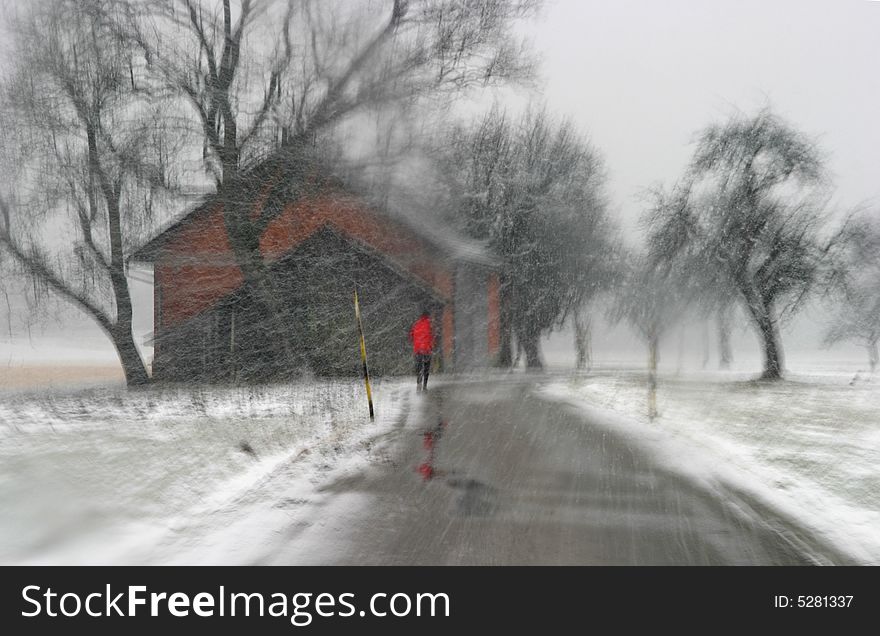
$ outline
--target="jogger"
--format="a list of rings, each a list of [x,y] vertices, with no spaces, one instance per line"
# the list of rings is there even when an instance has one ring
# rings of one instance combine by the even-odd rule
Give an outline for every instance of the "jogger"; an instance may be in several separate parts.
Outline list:
[[[434,336],[429,313],[426,309],[421,314],[419,318],[411,327],[409,337],[412,342],[417,380],[417,390],[426,390],[434,345]]]
[[[417,389],[426,390],[432,357],[431,354],[415,354],[416,365],[417,385]]]

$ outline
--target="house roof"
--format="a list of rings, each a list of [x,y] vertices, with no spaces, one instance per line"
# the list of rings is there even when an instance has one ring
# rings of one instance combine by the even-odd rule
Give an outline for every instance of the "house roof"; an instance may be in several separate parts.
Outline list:
[[[419,211],[416,206],[407,205],[406,201],[385,202],[381,206],[350,186],[341,184],[338,179],[333,179],[328,190],[344,193],[362,200],[369,210],[401,224],[418,236],[433,245],[442,253],[457,261],[493,267],[499,264],[498,258],[493,255],[485,243],[467,237],[436,222],[424,211]],[[162,229],[151,239],[135,251],[128,259],[133,262],[154,262],[165,245],[182,229],[205,215],[215,211],[218,197],[215,192],[206,195],[188,212]],[[257,174],[251,174],[252,178],[258,179],[262,178]]]

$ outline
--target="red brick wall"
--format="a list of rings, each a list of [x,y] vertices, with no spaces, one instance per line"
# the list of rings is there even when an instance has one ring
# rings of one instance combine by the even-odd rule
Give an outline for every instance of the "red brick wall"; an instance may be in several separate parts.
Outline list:
[[[452,275],[435,247],[417,236],[405,226],[387,219],[363,206],[356,198],[328,194],[290,204],[268,227],[260,241],[261,251],[271,260],[277,259],[327,223],[360,241],[373,250],[389,255],[400,266],[435,290],[441,297],[452,299]],[[235,262],[224,226],[220,206],[214,210],[202,214],[180,229],[164,248],[155,268],[156,293],[155,300],[162,305],[157,311],[161,325],[157,323],[156,328],[170,327],[196,315],[241,286],[243,278]]]
[[[445,367],[450,369],[453,362],[454,348],[454,308],[451,302],[444,306],[442,320],[442,353]]]
[[[159,310],[161,323],[158,327],[169,327],[194,316],[211,306],[219,299],[240,287],[243,280],[240,270],[235,264],[224,227],[220,207],[215,210],[201,215],[178,231],[165,247],[155,266],[155,282],[161,289],[156,300],[162,304]]]
[[[356,238],[374,250],[392,256],[395,261],[447,298],[451,297],[451,274],[440,264],[441,256],[431,244],[419,238],[407,228],[372,211],[353,197],[325,195],[289,204],[280,216],[271,223],[261,239],[261,251],[271,258],[277,258],[328,222],[346,234]]]

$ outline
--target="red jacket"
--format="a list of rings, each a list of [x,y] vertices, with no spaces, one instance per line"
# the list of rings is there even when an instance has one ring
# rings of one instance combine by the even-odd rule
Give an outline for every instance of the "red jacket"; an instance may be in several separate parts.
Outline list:
[[[414,354],[431,354],[434,348],[434,338],[430,318],[426,316],[422,316],[411,327],[409,336],[412,342]]]

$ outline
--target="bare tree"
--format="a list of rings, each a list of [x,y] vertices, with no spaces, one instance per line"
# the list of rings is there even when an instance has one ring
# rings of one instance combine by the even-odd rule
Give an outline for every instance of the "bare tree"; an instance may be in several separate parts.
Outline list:
[[[16,284],[17,280],[16,263],[0,249],[0,299],[2,299],[2,305],[0,305],[0,326],[2,326],[2,332],[5,332],[10,340],[14,337],[13,326],[15,313],[12,302],[11,295],[15,298],[16,292]]]
[[[576,369],[580,371],[589,371],[592,365],[592,321],[591,317],[583,312],[575,312],[573,319],[573,323],[576,354]]]
[[[729,369],[733,358],[733,354],[731,344],[731,314],[735,308],[732,304],[717,311],[717,322],[719,353],[719,368],[724,369]]]
[[[515,335],[529,368],[541,368],[540,337],[561,325],[608,284],[613,270],[616,234],[607,216],[603,191],[604,173],[600,156],[569,122],[556,122],[544,111],[528,112],[516,123],[494,108],[469,128],[457,129],[441,142],[453,148],[446,158],[447,171],[454,176],[451,189],[462,194],[456,213],[470,235],[486,241],[504,261],[501,273],[501,366],[510,365],[511,335]]]
[[[53,0],[30,7],[13,24],[15,39],[14,61],[4,83],[2,95],[8,146],[18,149],[11,159],[10,192],[0,199],[0,249],[31,277],[91,317],[109,337],[118,353],[128,385],[145,384],[149,377],[132,335],[132,303],[126,275],[126,255],[141,241],[147,229],[154,200],[165,181],[162,166],[171,148],[163,144],[161,115],[143,100],[137,86],[135,54],[113,28],[117,5],[109,0]]]
[[[659,207],[651,220],[651,254],[655,262],[683,259],[700,289],[711,289],[715,298],[735,297],[742,302],[762,342],[765,379],[778,379],[783,372],[783,356],[779,333],[779,320],[797,310],[820,277],[826,246],[820,240],[823,221],[822,202],[817,195],[825,180],[821,156],[815,145],[782,120],[766,110],[751,118],[736,117],[722,125],[712,125],[702,132],[684,185],[677,188],[667,205]]]
[[[136,41],[165,89],[183,98],[203,131],[205,164],[213,176],[223,205],[223,220],[230,244],[246,283],[262,302],[270,320],[281,321],[274,286],[259,248],[259,238],[284,207],[281,202],[301,193],[316,171],[315,156],[328,144],[327,137],[368,111],[430,96],[435,103],[453,98],[468,87],[494,85],[531,74],[530,60],[520,39],[513,34],[514,22],[535,12],[539,0],[402,0],[346,2],[335,0],[276,1],[130,0],[129,37]],[[290,356],[283,324],[274,326]],[[257,198],[265,203],[254,209]]]
[[[660,342],[678,321],[687,305],[687,284],[680,271],[667,267],[657,267],[647,256],[631,255],[627,260],[627,273],[615,291],[615,302],[611,305],[608,315],[610,320],[615,323],[622,321],[627,322],[648,346],[648,381],[649,399],[648,414],[651,419],[657,416],[656,393]]]
[[[274,29],[269,26],[277,17],[271,9],[281,4],[249,0],[213,2],[198,0],[131,0],[121,5],[126,11],[125,20],[119,22],[120,36],[128,39],[141,51],[156,88],[164,90],[166,95],[182,99],[187,105],[201,140],[203,165],[219,188],[238,175],[242,161],[264,155],[269,148],[265,138],[270,127],[276,124],[282,74],[287,71],[293,54],[289,31],[295,3],[291,2],[285,16]],[[257,39],[268,44],[258,50]]]
[[[42,327],[63,320],[58,303],[43,281],[31,277],[11,255],[4,251],[0,244],[0,336],[13,340],[24,333],[30,338],[35,327]]]
[[[875,372],[880,356],[877,345],[880,340],[880,222],[875,215],[863,214],[849,219],[836,238],[832,252],[832,278],[830,291],[836,310],[823,341],[826,346],[847,340],[858,342],[866,348],[871,372]]]
[[[8,334],[10,341],[14,337],[13,326],[15,313],[10,295],[15,296],[15,272],[13,271],[15,264],[8,257],[4,258],[4,253],[0,250],[0,298],[2,298],[2,309],[0,309],[0,326],[2,326],[2,333]]]

